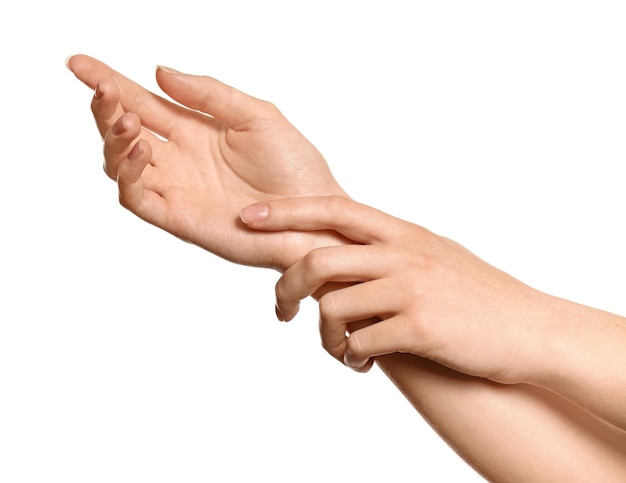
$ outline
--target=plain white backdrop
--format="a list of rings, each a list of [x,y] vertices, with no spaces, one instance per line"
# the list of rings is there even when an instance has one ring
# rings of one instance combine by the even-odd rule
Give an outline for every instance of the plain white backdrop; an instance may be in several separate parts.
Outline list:
[[[293,323],[279,324],[273,315],[273,286],[279,274],[230,264],[134,218],[117,204],[116,186],[102,173],[101,143],[88,109],[92,93],[63,66],[66,57],[77,52],[92,55],[153,90],[156,64],[215,77],[253,95],[270,100],[322,151],[340,183],[356,199],[455,239],[495,265],[543,291],[626,315],[624,165],[626,158],[626,8],[621,1],[417,1],[264,1],[46,2],[38,1],[0,7],[2,126],[0,293],[0,482],[137,482],[482,481],[431,429],[378,369],[362,376],[345,369],[322,350],[318,340],[315,304],[310,300]]]

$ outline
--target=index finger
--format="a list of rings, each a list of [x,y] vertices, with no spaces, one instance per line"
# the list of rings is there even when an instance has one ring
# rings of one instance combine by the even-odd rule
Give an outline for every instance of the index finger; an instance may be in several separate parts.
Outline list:
[[[354,201],[346,197],[334,195],[335,196],[318,196],[281,199],[260,202],[246,207],[240,213],[241,220],[249,227],[256,230],[271,231],[296,230],[304,231],[333,230],[358,243],[369,244],[384,243],[398,238],[403,232],[407,223],[372,207]]]

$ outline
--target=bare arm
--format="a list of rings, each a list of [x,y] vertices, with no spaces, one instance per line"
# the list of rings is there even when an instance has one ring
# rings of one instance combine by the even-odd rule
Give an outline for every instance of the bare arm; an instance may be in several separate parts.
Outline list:
[[[159,71],[158,80],[162,88],[176,100],[192,109],[187,109],[153,94],[93,58],[76,56],[69,60],[69,67],[81,81],[96,91],[93,103],[94,116],[105,145],[105,167],[107,174],[119,183],[121,203],[146,221],[236,263],[275,268],[282,271],[315,247],[346,243],[345,239],[329,232],[256,233],[239,222],[238,213],[242,207],[252,202],[290,196],[345,194],[334,180],[320,154],[272,105],[241,93],[212,79]],[[519,400],[522,408],[525,397],[507,387],[507,399],[497,398],[499,385],[471,379],[416,357],[398,357],[393,355],[379,358],[381,367],[439,432],[477,468],[489,468],[489,456],[477,447],[471,433],[481,430],[488,433],[486,437],[496,448],[505,436],[479,423],[488,419],[489,413],[480,410],[490,406],[503,413],[493,423],[503,430],[516,425],[522,435],[533,427],[519,422],[525,411],[510,412],[515,406],[509,399]],[[598,438],[600,448],[616,446],[609,441],[624,442],[603,427],[589,432]],[[589,440],[583,427],[578,440],[582,449]],[[458,411],[459,401],[463,401],[466,411]],[[616,453],[607,451],[604,459]]]
[[[566,481],[571,482],[620,482],[626,479],[626,432],[600,420],[578,406],[552,393],[533,386],[521,384],[505,385],[458,373],[428,360],[407,354],[395,354],[377,358],[377,363],[420,413],[451,447],[478,472],[490,481],[503,482],[519,481],[538,482]]]
[[[104,141],[105,173],[118,183],[121,204],[141,219],[232,262],[281,270],[311,248],[340,242],[337,237],[329,233],[300,233],[255,235],[239,221],[238,210],[252,202],[279,197],[319,194],[345,194],[334,178],[321,154],[271,103],[253,97],[210,77],[187,75],[164,68],[157,69],[156,76],[159,85],[174,101],[152,93],[96,59],[83,55],[74,55],[67,60],[68,67],[80,80],[94,91],[91,106],[98,130]]]
[[[309,199],[277,200],[242,211],[242,218],[252,227],[265,230],[333,228],[359,245],[316,249],[287,269],[276,286],[278,305],[287,321],[297,314],[299,300],[314,292],[317,287],[330,281],[358,283],[324,295],[320,300],[320,325],[323,344],[331,354],[357,370],[373,357],[389,377],[442,436],[476,469],[496,480],[554,481],[558,476],[568,481],[596,481],[600,475],[617,479],[626,471],[626,433],[623,425],[624,390],[625,355],[618,350],[626,343],[626,324],[622,317],[585,307],[538,292],[484,262],[463,247],[417,226],[342,197],[318,198]],[[351,328],[352,321],[375,317],[380,321],[365,327]],[[555,453],[567,458],[567,468],[555,462]],[[528,461],[533,461],[531,477]]]

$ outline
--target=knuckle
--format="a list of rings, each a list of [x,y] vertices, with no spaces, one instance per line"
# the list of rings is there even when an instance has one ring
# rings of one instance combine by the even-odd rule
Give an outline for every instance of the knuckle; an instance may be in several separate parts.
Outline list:
[[[336,323],[337,319],[338,310],[336,298],[333,291],[322,296],[319,300],[319,308],[320,316],[321,320],[327,323]]]
[[[324,278],[325,274],[327,274],[329,269],[329,261],[326,252],[323,248],[319,248],[313,250],[306,255],[304,257],[302,261],[304,274],[305,274],[308,281],[312,283]]]
[[[347,199],[345,197],[338,195],[330,195],[327,199],[327,205],[328,203],[327,210],[334,215],[339,215],[345,212]]]
[[[338,342],[335,340],[322,338],[321,343],[324,350],[329,354],[338,360],[343,362],[344,351],[345,347],[346,341],[345,337]]]
[[[124,208],[128,210],[132,210],[132,204],[129,197],[126,196],[120,191],[118,196],[119,204]]]
[[[281,115],[280,111],[276,105],[272,102],[265,100],[259,99],[259,104],[260,108],[266,112],[266,114],[271,115]]]
[[[212,111],[212,107],[214,103],[214,97],[215,95],[213,91],[209,89],[207,89],[202,97],[197,98],[196,102],[191,101],[189,107],[191,107],[202,112],[207,113]]]
[[[415,318],[406,319],[399,323],[397,329],[400,333],[398,339],[400,341],[398,350],[404,353],[411,353],[428,357],[433,351],[435,347],[435,330],[433,326],[420,317]]]
[[[397,331],[401,332],[398,338],[399,342],[399,350],[406,353],[415,350],[418,341],[423,341],[425,335],[423,325],[417,320],[405,320],[398,323]]]
[[[344,323],[337,316],[334,306],[334,297],[328,295],[332,294],[326,294],[320,298],[320,308],[319,329],[321,337],[321,345],[328,353],[343,363],[344,352],[346,344],[346,328]]]

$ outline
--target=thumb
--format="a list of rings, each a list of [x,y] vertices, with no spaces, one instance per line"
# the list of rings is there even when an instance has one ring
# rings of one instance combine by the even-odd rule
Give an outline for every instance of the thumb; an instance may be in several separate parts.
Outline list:
[[[269,109],[272,105],[266,102],[248,95],[209,76],[199,76],[182,73],[168,67],[158,66],[156,74],[157,81],[162,90],[173,99],[189,108],[203,112],[212,116],[230,127],[234,128],[258,117],[260,110]]]

